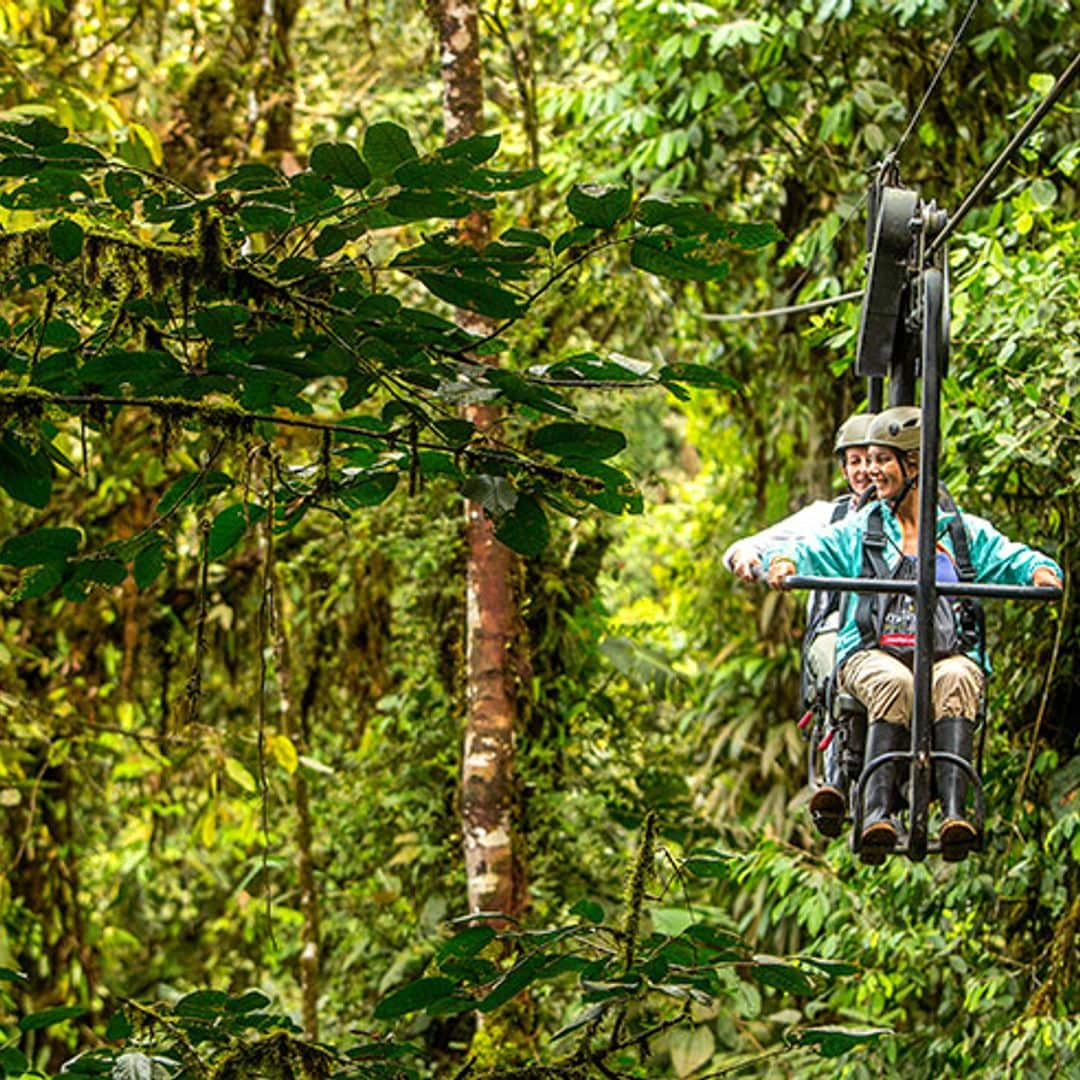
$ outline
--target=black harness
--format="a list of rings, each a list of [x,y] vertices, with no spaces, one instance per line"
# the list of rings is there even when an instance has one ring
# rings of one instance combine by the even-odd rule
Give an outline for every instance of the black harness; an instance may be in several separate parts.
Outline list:
[[[839,610],[843,594],[833,591],[818,591],[813,594],[804,641],[808,644],[812,641],[824,620],[832,613]],[[834,502],[829,524],[831,525],[843,519],[854,507],[853,495],[848,494],[839,497]]]
[[[939,598],[939,603],[948,606],[954,625],[958,651],[964,653],[977,648],[980,665],[985,669],[985,649],[984,616],[981,604],[972,598]],[[887,539],[884,528],[882,507],[878,502],[869,512],[863,540],[862,563],[862,577],[888,579],[897,576],[890,567],[885,554]],[[951,495],[942,488],[939,500],[939,508],[953,515],[945,527],[951,543],[957,577],[960,582],[975,582],[976,574],[970,555],[969,539],[962,517]],[[891,600],[889,594],[858,594],[855,621],[860,633],[860,648],[877,648],[886,612]]]

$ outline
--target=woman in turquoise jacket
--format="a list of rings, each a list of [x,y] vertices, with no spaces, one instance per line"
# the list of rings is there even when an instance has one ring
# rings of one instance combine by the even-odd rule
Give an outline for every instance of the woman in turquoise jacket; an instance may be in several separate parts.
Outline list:
[[[879,575],[913,579],[918,542],[918,451],[920,439],[920,409],[903,405],[881,412],[870,429],[869,470],[880,500],[817,534],[768,554],[769,582],[776,589],[792,574],[850,578],[864,575],[864,542],[869,533],[883,540]],[[866,760],[907,747],[913,694],[914,598],[884,594],[874,604],[849,602],[837,638],[836,666],[840,688],[865,703],[869,719]],[[974,723],[983,687],[985,659],[957,621],[958,605],[942,597],[935,618],[935,652],[939,657],[933,667],[934,748],[971,760]],[[1003,584],[1061,586],[1061,569],[1051,558],[1027,546],[1009,540],[983,519],[955,511],[939,510],[937,525],[937,580],[957,581],[956,523],[949,523],[959,517],[976,581]],[[866,785],[864,826],[860,851],[865,861],[878,862],[898,841],[896,765],[891,761],[872,771]],[[964,859],[976,840],[976,830],[965,816],[966,776],[958,766],[941,763],[935,766],[935,784],[942,804],[941,849],[945,860]]]

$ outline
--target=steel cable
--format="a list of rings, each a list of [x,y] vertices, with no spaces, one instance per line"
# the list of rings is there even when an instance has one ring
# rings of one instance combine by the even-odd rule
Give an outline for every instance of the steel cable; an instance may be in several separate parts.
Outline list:
[[[931,97],[966,29],[978,4],[978,0],[972,0],[959,26],[911,119],[892,152],[892,156],[898,158],[904,145],[914,130],[923,110]]]

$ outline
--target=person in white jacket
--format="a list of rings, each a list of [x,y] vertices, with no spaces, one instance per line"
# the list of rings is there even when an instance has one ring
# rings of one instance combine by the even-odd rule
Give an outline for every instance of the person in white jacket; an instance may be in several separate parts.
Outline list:
[[[751,582],[762,577],[762,557],[766,551],[790,545],[808,536],[816,536],[844,517],[871,485],[868,467],[868,437],[874,414],[862,413],[850,416],[837,430],[834,449],[849,491],[832,501],[818,500],[768,528],[732,543],[722,556],[724,564],[743,581]],[[809,699],[821,695],[834,667],[839,614],[836,594],[812,593],[808,602],[806,639],[803,650],[804,686],[810,686]],[[846,805],[837,772],[839,765],[835,753],[825,756],[825,782],[814,791],[810,804],[811,816],[820,831],[829,836],[837,836],[843,827]]]
[[[837,430],[834,448],[840,469],[849,488],[849,492],[832,501],[818,500],[764,530],[736,541],[729,546],[722,557],[723,564],[745,582],[753,582],[762,576],[761,558],[765,551],[785,545],[802,537],[818,533],[834,520],[838,506],[859,498],[870,485],[868,469],[866,436],[875,414],[863,413],[850,416]]]

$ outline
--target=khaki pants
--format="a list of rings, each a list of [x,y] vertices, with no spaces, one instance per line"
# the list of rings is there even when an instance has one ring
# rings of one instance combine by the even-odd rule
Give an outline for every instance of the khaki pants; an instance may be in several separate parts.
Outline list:
[[[909,727],[913,701],[913,673],[905,664],[881,650],[870,649],[857,651],[845,661],[839,673],[839,687],[863,702],[871,722],[885,721]],[[972,721],[976,718],[984,681],[983,672],[971,659],[963,655],[954,655],[934,663],[932,671],[932,696],[934,720],[949,717],[964,717]]]

